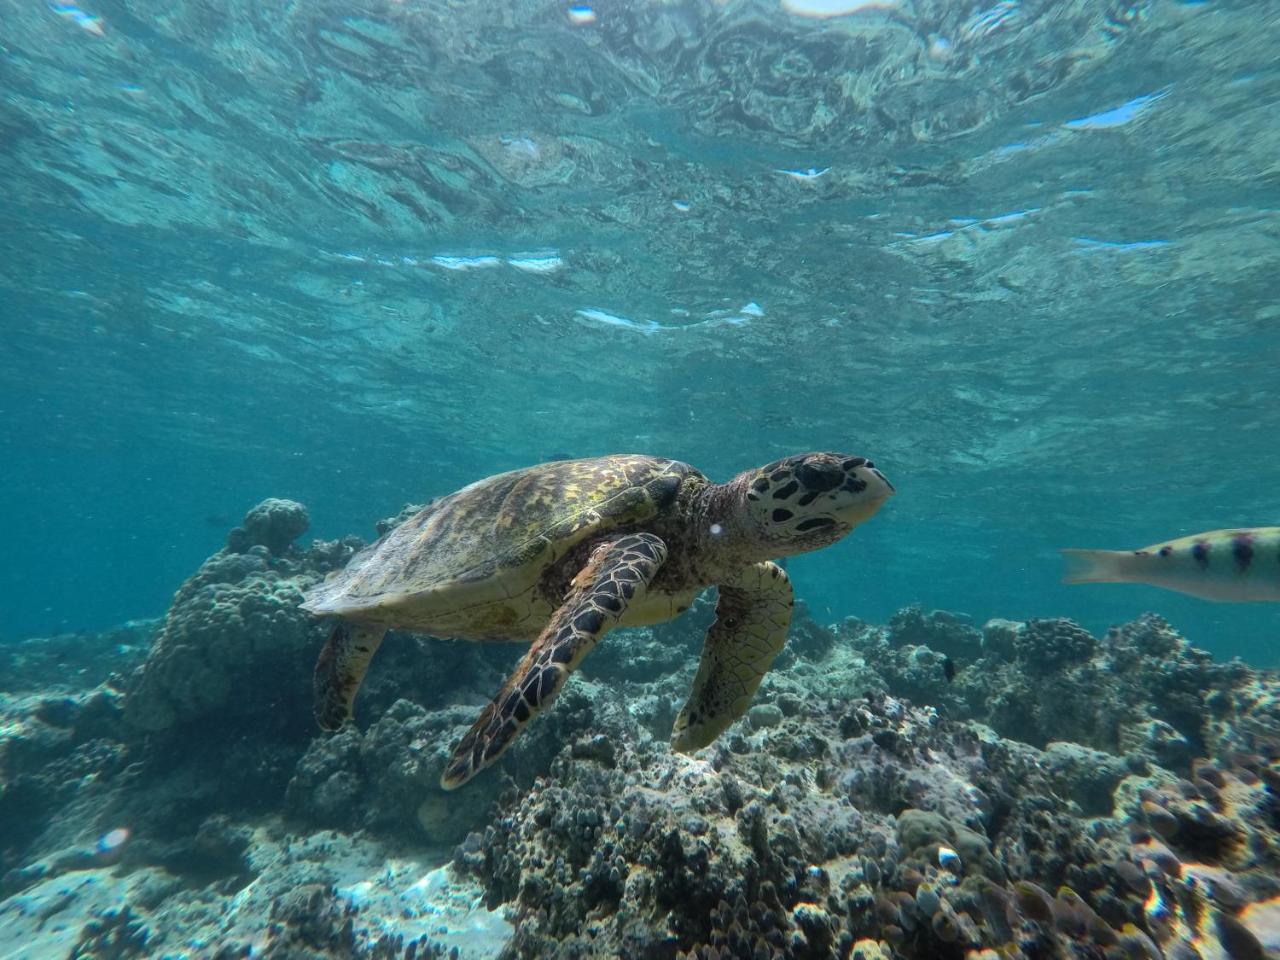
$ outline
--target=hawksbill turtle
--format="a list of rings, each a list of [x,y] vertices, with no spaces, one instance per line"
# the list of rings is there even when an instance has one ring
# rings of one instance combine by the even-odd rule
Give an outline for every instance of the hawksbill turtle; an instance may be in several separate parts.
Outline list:
[[[786,639],[794,598],[787,574],[772,558],[812,551],[837,541],[878,510],[894,488],[869,459],[819,451],[782,459],[718,485],[684,462],[639,455],[618,455],[546,463],[486,478],[431,503],[351,559],[347,566],[307,592],[302,607],[313,614],[340,618],[317,662],[314,676],[315,714],[322,729],[336,730],[351,719],[354,697],[385,632],[391,628],[476,640],[532,641],[527,653],[454,750],[440,780],[444,789],[459,787],[497,759],[527,723],[551,703],[573,670],[609,629],[666,622],[684,612],[705,587],[718,586],[717,618],[708,631],[691,694],[675,721],[671,743],[676,752],[691,752],[712,742],[747,710],[754,693]]]

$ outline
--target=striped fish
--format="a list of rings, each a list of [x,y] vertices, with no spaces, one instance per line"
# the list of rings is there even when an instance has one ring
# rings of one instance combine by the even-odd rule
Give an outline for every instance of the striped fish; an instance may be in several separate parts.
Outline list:
[[[1086,550],[1068,549],[1063,551],[1068,565],[1064,583],[1141,583],[1169,589],[1212,601],[1231,602],[1280,601],[1280,526],[1247,529],[1225,529],[1198,534],[1131,551]]]

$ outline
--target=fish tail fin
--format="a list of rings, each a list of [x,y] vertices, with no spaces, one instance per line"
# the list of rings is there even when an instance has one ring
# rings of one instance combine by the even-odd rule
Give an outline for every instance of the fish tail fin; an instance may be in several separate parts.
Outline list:
[[[1069,584],[1108,582],[1120,582],[1128,579],[1120,563],[1130,555],[1121,551],[1077,549],[1063,549],[1062,553],[1066,562],[1066,567],[1063,582]]]

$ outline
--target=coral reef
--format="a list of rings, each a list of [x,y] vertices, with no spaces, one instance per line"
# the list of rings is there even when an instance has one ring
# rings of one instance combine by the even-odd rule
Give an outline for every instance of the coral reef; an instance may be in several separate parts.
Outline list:
[[[1225,849],[1276,850],[1276,800],[1264,779],[1277,777],[1272,762],[1252,757],[1251,796],[1211,816],[1204,804],[1175,814],[1165,793],[1160,823],[1217,871],[1217,888],[1235,891],[1237,919],[1195,908],[1182,884],[1155,918],[1132,869],[1145,876],[1151,862],[1140,809],[1128,801],[1150,781],[1177,785],[1180,772],[1220,771],[1192,781],[1201,800],[1230,775],[1192,756],[1266,744],[1280,707],[1274,682],[1236,663],[1216,664],[1157,617],[1147,616],[1096,639],[1070,620],[996,621],[980,632],[956,615],[905,610],[882,629],[851,620],[830,631],[840,642],[812,644],[822,668],[802,660],[769,675],[748,718],[699,760],[670,755],[651,728],[609,731],[618,743],[607,766],[583,763],[565,751],[527,795],[511,794],[501,802],[495,823],[459,847],[455,863],[484,880],[492,903],[514,902],[519,919],[510,952],[523,957],[684,956],[692,957],[1191,956],[1262,956],[1274,935],[1271,853],[1251,861],[1224,862]],[[1207,890],[1206,868],[1190,868],[1192,889]],[[960,675],[948,678],[942,659],[960,661]],[[902,695],[940,704],[937,711],[898,699]],[[1239,709],[1249,721],[1241,726],[1226,719]]]
[[[1258,676],[1239,661],[1215,662],[1210,655],[1192,646],[1163,619],[1150,613],[1097,639],[1070,620],[989,621],[978,638],[970,625],[944,614],[908,610],[897,615],[883,632],[860,625],[841,628],[849,645],[865,654],[893,692],[944,707],[950,718],[979,720],[1001,735],[1043,747],[1053,740],[1069,741],[1113,754],[1178,767],[1240,732],[1231,724],[1219,731],[1214,718],[1237,712],[1236,699],[1268,703],[1266,684],[1251,694]],[[954,659],[955,677],[951,682],[940,665],[943,655]],[[1254,724],[1266,729],[1269,712],[1265,705]]]
[[[146,658],[161,624],[160,620],[135,620],[99,634],[71,633],[48,637],[36,637],[0,643],[0,693],[75,691],[91,688],[102,682],[103,652],[115,671],[128,673]]]
[[[289,837],[275,821],[267,821],[241,840],[242,857],[253,878],[234,885],[189,881],[159,865],[123,864],[115,869],[86,863],[75,870],[36,879],[0,903],[0,956],[101,958],[196,957],[224,960],[253,956],[289,960],[418,960],[439,957],[473,960],[495,959],[512,932],[502,916],[474,905],[481,891],[435,864],[372,840],[319,831],[304,837]]]
[[[285,553],[295,540],[307,531],[310,522],[308,512],[303,505],[286,499],[268,498],[254,507],[246,514],[241,526],[233,529],[228,536],[228,550],[239,553],[244,553],[254,546],[264,546],[273,555],[277,556]]]
[[[363,829],[415,833],[419,827],[426,842],[449,843],[464,835],[477,810],[485,809],[493,799],[494,782],[480,783],[467,804],[449,803],[438,781],[453,736],[471,723],[473,710],[459,707],[430,713],[418,705],[401,698],[364,732],[351,725],[332,737],[314,739],[296,766],[285,795],[286,812],[304,822],[350,830]]]
[[[162,624],[139,622],[102,637],[22,641],[0,650],[13,666],[0,713],[0,955],[38,935],[53,956],[360,958],[890,958],[1264,958],[1280,950],[1280,691],[1275,676],[1211,659],[1152,614],[1096,638],[1069,620],[991,621],[979,628],[959,614],[907,608],[882,627],[853,619],[825,628],[798,606],[789,641],[744,719],[696,757],[674,755],[666,744],[715,606],[707,597],[671,624],[609,635],[548,710],[488,774],[454,794],[437,786],[446,755],[520,655],[519,647],[390,634],[363,687],[355,725],[325,736],[310,721],[310,672],[325,630],[296,608],[302,593],[359,548],[356,538],[298,546],[307,511],[286,500],[261,503],[178,591]]]
[[[1046,751],[1012,741],[980,738],[963,725],[887,695],[856,701],[843,716],[824,702],[774,727],[733,735],[705,759],[686,758],[625,738],[611,765],[579,762],[566,750],[529,792],[504,797],[494,823],[459,846],[454,864],[485,882],[491,904],[513,903],[517,919],[510,957],[960,957],[1193,956],[1264,957],[1276,932],[1268,911],[1278,891],[1275,797],[1262,778],[1280,776],[1280,768],[1255,758],[1252,777],[1201,761],[1193,800],[1175,787],[1154,790],[1114,761],[1079,781],[1096,752],[1061,743]],[[1072,789],[1099,805],[1112,794],[1118,802],[1091,818],[1071,797]],[[1209,817],[1206,784],[1217,780],[1219,809]],[[1170,846],[1157,846],[1145,819],[1154,817]],[[1158,909],[1149,900],[1153,883],[1168,888]],[[1161,770],[1158,781],[1175,785],[1178,778]]]
[[[307,513],[301,505],[284,500],[267,500],[250,510],[242,524],[229,535],[227,548],[210,557],[179,589],[144,666],[135,676],[127,700],[126,721],[143,732],[163,733],[192,722],[225,722],[257,711],[262,700],[286,698],[282,705],[292,715],[306,705],[290,695],[303,690],[320,632],[314,620],[298,607],[305,589],[329,571],[340,567],[356,548],[356,542],[316,543],[306,552],[290,547],[288,542],[306,530]]]

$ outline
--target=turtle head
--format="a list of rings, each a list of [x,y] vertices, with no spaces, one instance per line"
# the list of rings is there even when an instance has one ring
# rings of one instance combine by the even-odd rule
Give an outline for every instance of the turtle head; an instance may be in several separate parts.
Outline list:
[[[873,515],[895,489],[871,461],[864,458],[836,453],[816,452],[789,457],[740,475],[736,482],[748,535],[760,541],[768,557],[799,554],[824,547],[844,537],[856,526]]]

